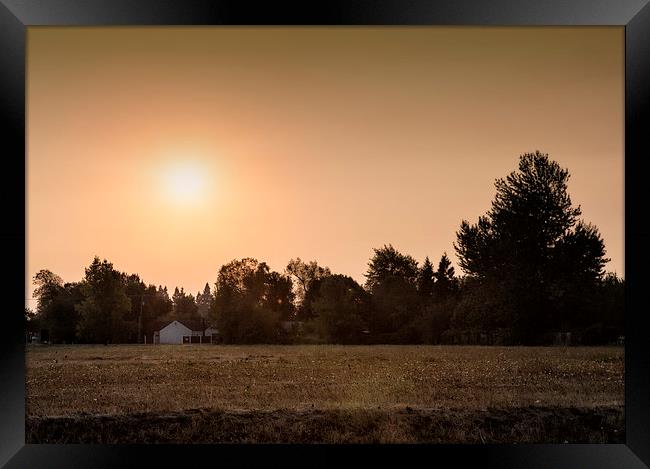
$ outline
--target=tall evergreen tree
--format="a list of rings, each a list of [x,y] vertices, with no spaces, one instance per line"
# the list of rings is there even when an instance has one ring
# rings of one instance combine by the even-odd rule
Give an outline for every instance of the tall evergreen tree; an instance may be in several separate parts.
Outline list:
[[[451,263],[451,262],[446,253],[443,254],[438,264],[438,267],[436,271],[433,275],[436,281],[434,288],[434,295],[438,301],[444,301],[450,297],[450,295],[456,291],[458,287],[458,283],[455,277],[455,270]]]
[[[209,285],[206,281],[203,292],[197,293],[196,302],[199,316],[203,318],[207,318],[210,310],[212,306],[213,298]]]
[[[434,273],[432,264],[427,256],[422,266],[419,270],[418,275],[418,293],[425,301],[429,301],[432,297],[434,289]]]
[[[131,311],[127,318],[128,321],[137,323],[137,329],[132,337],[129,338],[129,342],[139,343],[142,342],[142,333],[143,317],[146,313],[145,308],[147,298],[145,296],[147,287],[137,274],[124,274],[123,276],[126,289],[126,293],[131,303]]]
[[[517,342],[532,343],[545,331],[558,330],[562,323],[572,322],[572,311],[561,305],[568,291],[595,284],[601,276],[606,262],[604,244],[596,228],[577,219],[581,214],[580,207],[573,207],[567,188],[569,172],[545,154],[537,152],[524,154],[520,158],[518,170],[495,182],[496,194],[490,210],[474,224],[462,221],[455,246],[461,268],[470,276],[479,280],[482,284],[501,290],[493,295],[506,299],[496,309],[507,312]]]
[[[155,302],[152,306],[153,310],[152,314],[154,318],[160,320],[171,315],[173,311],[173,303],[168,293],[167,286],[163,287],[159,285],[155,295]]]
[[[172,298],[174,318],[182,322],[183,319],[190,320],[195,320],[200,319],[198,312],[198,308],[195,299],[193,295],[185,293],[183,287],[180,288],[176,287]]]

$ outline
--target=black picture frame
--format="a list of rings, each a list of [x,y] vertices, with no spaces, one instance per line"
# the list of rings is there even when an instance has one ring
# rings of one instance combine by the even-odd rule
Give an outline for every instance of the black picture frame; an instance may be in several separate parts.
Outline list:
[[[650,363],[647,308],[643,288],[648,283],[650,258],[650,231],[648,225],[650,186],[645,180],[646,157],[650,157],[649,117],[650,73],[650,7],[647,0],[438,0],[317,0],[296,4],[277,1],[129,0],[0,0],[0,111],[3,133],[2,183],[0,187],[4,211],[0,234],[9,263],[5,268],[5,295],[11,307],[4,312],[0,340],[0,463],[9,468],[66,467],[136,467],[177,465],[242,465],[255,459],[274,465],[332,465],[361,456],[366,466],[376,463],[397,464],[420,461],[432,466],[443,460],[453,461],[454,466],[488,467],[567,468],[640,468],[650,466]],[[464,445],[309,446],[265,445],[150,446],[56,445],[25,445],[25,366],[23,300],[25,272],[25,75],[26,27],[39,25],[84,26],[113,25],[234,25],[519,25],[540,26],[559,25],[616,25],[625,27],[625,266],[626,292],[625,397],[626,444],[614,445]]]

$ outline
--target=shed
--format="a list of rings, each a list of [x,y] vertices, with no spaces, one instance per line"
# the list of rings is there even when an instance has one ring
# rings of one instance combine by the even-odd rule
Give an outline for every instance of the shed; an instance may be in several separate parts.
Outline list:
[[[210,327],[203,329],[205,321],[201,320],[196,321],[188,320],[179,321],[174,320],[158,331],[154,331],[154,344],[181,344],[216,343],[218,336],[218,330],[214,328]]]
[[[166,326],[162,328],[159,332],[159,344],[183,344],[183,336],[192,336],[192,330],[183,324],[178,321],[174,320]]]

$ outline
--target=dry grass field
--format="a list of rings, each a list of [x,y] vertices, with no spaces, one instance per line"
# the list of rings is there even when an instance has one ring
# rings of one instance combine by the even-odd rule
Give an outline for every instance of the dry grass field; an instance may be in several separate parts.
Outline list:
[[[94,346],[73,345],[67,346],[29,346],[27,350],[27,442],[362,442],[621,442],[624,438],[624,352],[622,347],[572,347],[568,348],[425,346],[228,346],[207,345],[165,346]]]

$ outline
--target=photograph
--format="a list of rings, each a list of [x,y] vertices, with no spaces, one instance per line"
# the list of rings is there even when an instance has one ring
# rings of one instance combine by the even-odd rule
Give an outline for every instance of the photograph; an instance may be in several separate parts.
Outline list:
[[[25,444],[254,443],[317,444],[435,444],[626,443],[625,370],[626,358],[625,173],[626,31],[624,26],[28,26],[25,41]]]

